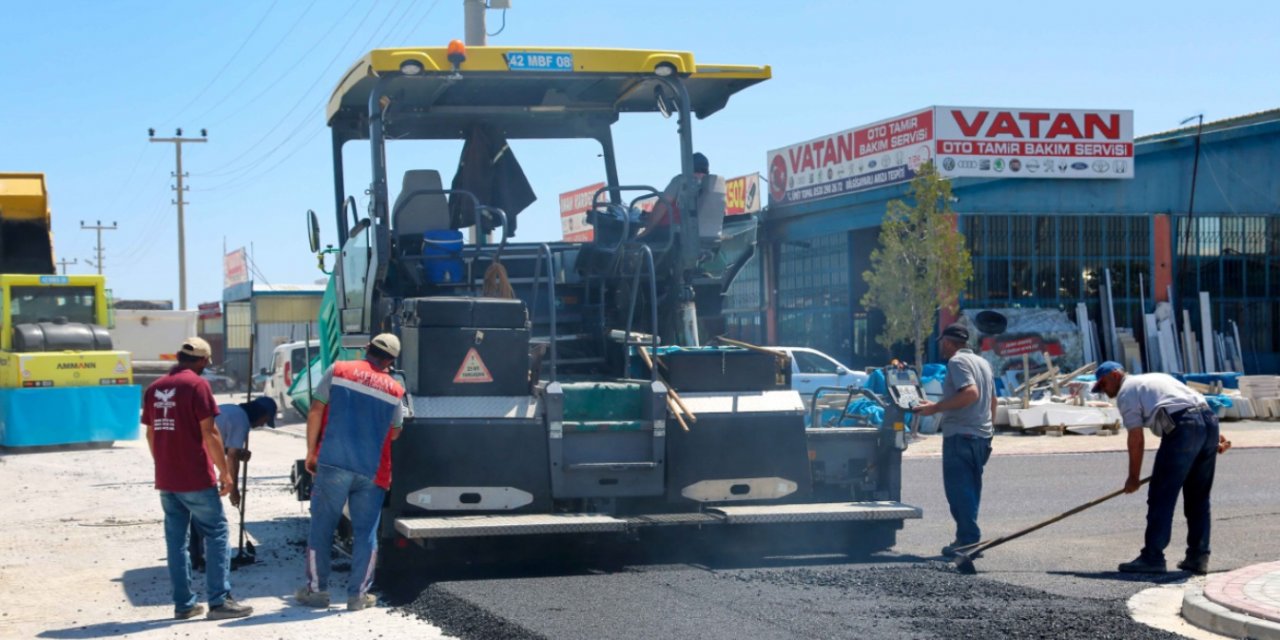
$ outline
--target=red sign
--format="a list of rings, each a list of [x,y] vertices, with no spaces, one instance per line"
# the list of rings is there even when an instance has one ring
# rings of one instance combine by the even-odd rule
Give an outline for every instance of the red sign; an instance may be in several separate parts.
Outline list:
[[[207,303],[202,303],[198,305],[198,318],[203,320],[208,319],[217,318],[222,316],[220,303],[216,302],[211,302]]]
[[[249,281],[247,265],[247,254],[244,248],[240,248],[229,253],[224,256],[224,288],[228,288],[234,285],[244,283]]]
[[[560,209],[563,240],[567,242],[591,242],[594,237],[594,230],[587,220],[587,213],[591,208],[593,196],[606,185],[602,182],[572,191],[560,194]],[[602,195],[602,201],[608,201]]]
[[[1035,354],[1047,352],[1052,356],[1059,356],[1063,354],[1062,344],[1056,341],[1046,342],[1038,335],[1032,335],[1003,340],[989,337],[983,339],[982,351],[993,351],[1001,358],[1020,356],[1024,354]]]
[[[1133,178],[1133,113],[1127,110],[1014,109],[970,107],[936,107],[936,152],[940,174],[946,177],[1124,179]]]
[[[792,204],[899,183],[913,178],[918,167],[932,158],[934,134],[934,111],[930,108],[771,151],[768,155],[770,198],[772,204]]]
[[[739,215],[759,212],[760,207],[759,173],[755,173],[728,179],[725,183],[726,187],[726,215]]]

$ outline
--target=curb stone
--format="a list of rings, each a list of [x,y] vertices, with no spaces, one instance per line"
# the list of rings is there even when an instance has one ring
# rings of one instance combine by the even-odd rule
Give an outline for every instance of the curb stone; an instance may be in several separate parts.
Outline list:
[[[1186,590],[1181,609],[1182,616],[1196,626],[1217,633],[1235,638],[1248,638],[1254,640],[1280,640],[1280,623],[1260,619],[1235,611],[1211,601],[1204,596],[1203,588],[1196,587]]]

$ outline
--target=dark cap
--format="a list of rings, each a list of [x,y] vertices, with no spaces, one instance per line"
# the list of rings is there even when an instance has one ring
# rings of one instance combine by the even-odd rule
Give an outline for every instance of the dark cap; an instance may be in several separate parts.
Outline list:
[[[693,171],[696,173],[702,173],[704,174],[709,173],[709,160],[705,155],[699,152],[694,153],[692,158],[693,162]]]
[[[263,396],[259,396],[245,405],[245,409],[251,424],[256,423],[259,418],[266,414],[267,418],[266,425],[273,428],[275,427],[275,420],[278,408],[277,404],[273,399]]]
[[[1123,366],[1117,362],[1113,361],[1105,361],[1096,369],[1095,373],[1096,381],[1092,388],[1092,392],[1095,393],[1102,391],[1101,387],[1103,378],[1116,371],[1124,372]]]
[[[938,340],[947,339],[951,339],[965,343],[969,343],[970,335],[967,326],[962,323],[957,322],[946,327],[939,336]]]

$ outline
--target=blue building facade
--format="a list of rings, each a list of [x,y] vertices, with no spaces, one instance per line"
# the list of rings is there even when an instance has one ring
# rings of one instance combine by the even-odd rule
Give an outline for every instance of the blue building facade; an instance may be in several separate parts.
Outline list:
[[[1238,326],[1248,373],[1280,373],[1280,109],[1204,124],[1196,152],[1196,126],[1137,138],[1132,180],[954,179],[952,205],[974,260],[974,279],[960,301],[962,308],[1017,307],[1058,308],[1072,313],[1079,302],[1089,304],[1091,317],[1099,320],[1100,288],[1107,270],[1111,275],[1117,325],[1142,331],[1142,315],[1173,293],[1175,306],[1198,317],[1199,291],[1209,291],[1215,328]],[[729,331],[752,342],[818,348],[857,368],[882,364],[892,355],[874,343],[881,321],[859,302],[867,288],[863,279],[887,203],[906,196],[906,185],[901,184],[792,206],[771,207],[765,211],[760,253],[729,293],[725,311]],[[1195,201],[1189,215],[1194,167]]]

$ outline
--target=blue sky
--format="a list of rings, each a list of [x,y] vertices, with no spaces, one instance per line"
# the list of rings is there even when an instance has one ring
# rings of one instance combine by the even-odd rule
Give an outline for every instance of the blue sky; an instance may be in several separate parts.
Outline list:
[[[105,233],[106,273],[118,298],[177,299],[176,218],[171,201],[172,146],[147,143],[148,126],[163,135],[209,128],[209,143],[186,147],[184,160],[190,176],[186,222],[189,304],[220,299],[222,247],[252,246],[260,281],[300,283],[322,278],[307,250],[303,212],[317,209],[327,238],[332,241],[331,174],[323,105],[342,72],[366,50],[380,46],[439,46],[463,34],[462,0],[311,0],[127,1],[51,0],[5,6],[6,33],[0,44],[0,171],[42,171],[49,177],[57,257],[80,260],[69,272],[89,272],[95,234],[79,229],[79,220],[117,222],[120,230]],[[725,110],[694,126],[695,143],[722,176],[764,170],[767,150],[935,104],[1020,107],[1133,109],[1137,135],[1171,129],[1188,116],[1203,112],[1208,120],[1279,107],[1280,2],[871,2],[808,0],[514,0],[503,31],[490,44],[659,48],[692,51],[700,62],[772,65],[774,79],[737,95]],[[519,240],[559,239],[557,194],[603,179],[600,161],[586,142],[513,144],[540,198],[521,218]],[[616,134],[623,182],[662,185],[678,167],[673,125],[657,117],[629,116],[622,120]],[[392,185],[406,168],[440,168],[449,180],[459,145],[414,143],[391,150]],[[348,147],[349,192],[362,196],[368,156]],[[490,32],[502,25],[501,12],[489,12]]]

